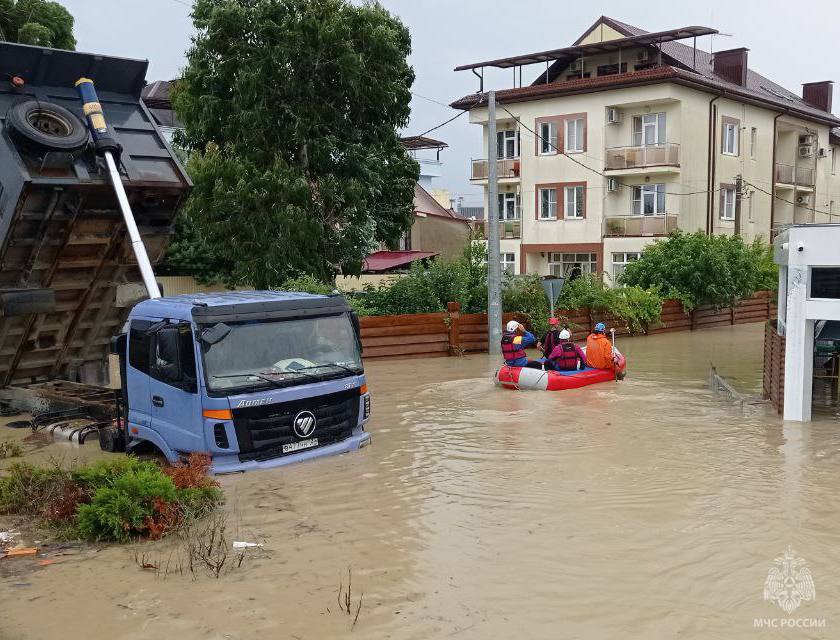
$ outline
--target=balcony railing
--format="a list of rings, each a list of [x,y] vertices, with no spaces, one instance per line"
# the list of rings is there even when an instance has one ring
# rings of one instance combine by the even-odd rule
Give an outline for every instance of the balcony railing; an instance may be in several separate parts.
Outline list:
[[[513,159],[503,159],[497,160],[497,175],[499,179],[519,177],[521,164],[519,158]],[[485,159],[473,159],[472,164],[471,180],[488,180],[488,161]]]
[[[630,237],[665,236],[678,228],[678,214],[667,214],[641,215],[625,215],[605,216],[603,237]]]
[[[788,184],[811,187],[815,185],[815,173],[814,169],[803,166],[796,166],[780,163],[775,164],[775,179],[776,183]]]
[[[679,166],[680,158],[680,148],[678,144],[672,143],[665,143],[656,145],[617,147],[606,149],[606,170],[640,168],[656,166]]]
[[[508,239],[517,239],[521,238],[521,219],[510,219],[506,220],[498,220],[499,230],[499,237],[501,240]],[[485,234],[488,232],[485,224]]]

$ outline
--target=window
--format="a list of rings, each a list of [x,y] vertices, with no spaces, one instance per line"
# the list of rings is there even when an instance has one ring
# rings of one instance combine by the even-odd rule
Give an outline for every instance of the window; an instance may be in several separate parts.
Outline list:
[[[501,253],[501,268],[503,273],[510,275],[515,275],[515,253]]]
[[[840,298],[840,268],[836,267],[812,267],[811,272],[811,285],[810,298],[821,298],[836,299]]]
[[[613,275],[613,282],[616,282],[623,273],[628,263],[638,260],[641,254],[638,252],[621,252],[612,254],[612,263],[613,267],[612,271]]]
[[[632,215],[654,215],[666,213],[665,206],[665,184],[647,184],[632,187]]]
[[[627,62],[622,62],[619,70],[619,64],[613,64],[601,65],[597,67],[597,76],[614,75],[620,73],[627,73]]]
[[[564,277],[568,279],[575,279],[585,273],[597,273],[597,256],[593,253],[559,253],[553,252],[549,254],[549,265],[550,275],[558,277]]]
[[[544,122],[540,124],[540,155],[550,155],[558,153],[557,124],[554,122]]]
[[[838,158],[838,151],[840,147],[832,147],[832,174],[837,174]]]
[[[176,387],[195,392],[196,370],[191,325],[187,323],[181,323],[177,325],[169,325],[160,329],[153,334],[154,342],[154,357],[151,366],[151,375],[156,379]]]
[[[750,155],[751,159],[756,159],[757,147],[757,128],[752,126],[750,136]]]
[[[498,214],[500,220],[514,220],[519,219],[519,212],[520,206],[519,194],[512,192],[498,193]]]
[[[152,325],[152,321],[139,320],[135,320],[131,322],[129,334],[129,362],[130,366],[143,373],[148,374],[150,370],[150,360],[151,338],[147,331]]]
[[[633,146],[647,146],[664,144],[666,139],[666,113],[655,113],[638,116],[634,116],[633,121]]]
[[[581,219],[585,217],[585,186],[572,186],[564,188],[565,216],[566,219]]]
[[[566,152],[581,152],[585,150],[584,145],[584,118],[575,118],[565,120],[565,129],[564,148]]]
[[[720,218],[723,220],[735,220],[735,189],[730,187],[721,189],[721,209]]]
[[[748,218],[749,222],[755,222],[754,215],[754,208],[753,204],[755,199],[755,191],[750,191],[748,195]]]
[[[557,188],[542,188],[538,190],[540,195],[539,200],[540,204],[539,213],[539,219],[544,220],[555,220],[557,217]]]
[[[722,150],[723,154],[736,156],[739,155],[739,148],[738,141],[739,127],[738,122],[724,121],[722,135],[723,135]]]
[[[497,131],[497,159],[507,159],[519,157],[519,138],[518,131],[511,130]]]

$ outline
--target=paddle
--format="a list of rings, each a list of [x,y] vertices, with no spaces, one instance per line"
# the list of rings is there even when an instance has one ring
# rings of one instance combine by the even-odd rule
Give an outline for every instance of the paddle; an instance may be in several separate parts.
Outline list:
[[[617,352],[615,344],[615,329],[611,327],[610,331],[612,339],[612,352],[613,366],[615,378],[615,381],[619,381],[619,375],[617,366],[616,361],[616,354]]]

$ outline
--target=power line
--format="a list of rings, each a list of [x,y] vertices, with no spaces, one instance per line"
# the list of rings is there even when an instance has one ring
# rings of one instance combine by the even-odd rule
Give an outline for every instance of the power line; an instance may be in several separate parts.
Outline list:
[[[814,207],[807,207],[784,198],[768,191],[751,182],[744,180],[744,184],[749,186],[775,199],[805,210],[825,215],[832,217],[840,215],[840,214],[836,214],[830,211],[819,210]]]
[[[633,188],[641,185],[630,185],[622,182],[616,178],[607,175],[603,172],[581,162],[563,150],[559,149],[550,139],[546,140],[538,133],[523,123],[521,119],[510,111],[505,106],[500,107],[511,116],[522,127],[533,134],[539,141],[543,142],[547,141],[550,146],[560,155],[562,155],[584,168],[604,178],[609,178],[614,180],[621,186],[627,188]],[[664,195],[683,196],[713,193],[720,191],[720,187],[719,189],[693,191],[689,192],[670,192],[666,191]]]
[[[465,114],[469,112],[469,110],[478,105],[481,99],[480,95],[476,100],[475,104],[472,105],[468,108],[463,110],[459,113],[436,126],[429,129],[417,135],[417,137],[421,137],[426,135],[442,127],[459,118]]]
[[[451,110],[451,106],[442,102],[437,100],[412,91],[410,94],[414,96],[443,107]]]

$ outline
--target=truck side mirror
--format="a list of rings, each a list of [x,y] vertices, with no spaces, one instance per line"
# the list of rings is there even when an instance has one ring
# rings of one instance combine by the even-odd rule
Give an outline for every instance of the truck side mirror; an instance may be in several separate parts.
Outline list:
[[[164,381],[171,382],[178,382],[182,379],[179,352],[179,333],[177,327],[172,326],[161,329],[156,333],[155,365],[159,378]]]
[[[216,344],[228,336],[231,331],[231,327],[223,323],[218,323],[204,330],[201,333],[201,340],[205,343],[211,346]]]

